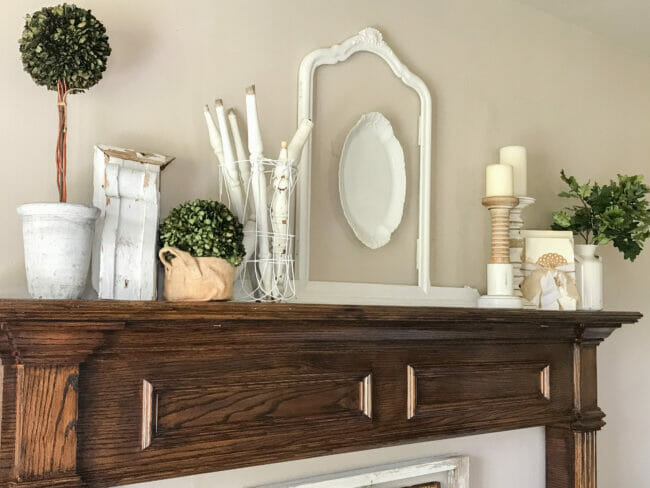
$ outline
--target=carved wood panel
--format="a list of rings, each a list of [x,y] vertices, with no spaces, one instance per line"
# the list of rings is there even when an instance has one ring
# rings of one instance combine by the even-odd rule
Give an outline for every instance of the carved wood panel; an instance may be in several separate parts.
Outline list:
[[[147,477],[172,465],[184,465],[187,471],[209,471],[226,464],[244,462],[255,451],[269,460],[279,455],[275,445],[292,452],[299,443],[311,444],[317,436],[338,435],[343,432],[362,437],[371,431],[374,412],[372,363],[367,360],[357,361],[349,354],[266,352],[258,354],[250,350],[223,350],[219,353],[203,354],[204,360],[197,360],[196,353],[186,346],[198,337],[186,331],[185,338],[175,343],[178,353],[174,355],[140,354],[137,360],[125,362],[108,354],[97,361],[91,360],[81,368],[82,412],[80,420],[80,447],[86,455],[79,462],[87,480],[103,477],[105,472],[122,472],[127,477],[140,473]],[[123,338],[130,343],[135,336]]]
[[[546,484],[547,488],[597,488],[597,477],[596,431],[573,431],[569,425],[557,425],[546,428],[546,447],[547,475]]]
[[[380,443],[395,443],[482,431],[490,423],[508,429],[543,424],[550,418],[569,421],[572,401],[570,357],[572,346],[562,344],[520,345],[516,350],[505,344],[445,344],[429,341],[367,343],[362,341],[345,345],[329,341],[312,342],[304,337],[297,343],[280,345],[266,340],[257,345],[231,343],[227,324],[215,332],[208,324],[187,326],[172,344],[151,344],[134,358],[130,348],[145,339],[149,325],[132,327],[82,367],[81,388],[80,448],[85,454],[79,465],[84,478],[101,487],[107,473],[132,481],[168,476],[163,469],[169,467],[169,474],[234,468],[259,463],[373,447]],[[406,415],[408,388],[405,374],[408,364],[440,369],[438,373],[449,373],[459,367],[462,374],[479,373],[486,384],[494,381],[493,369],[505,375],[506,381],[496,380],[497,389],[516,396],[507,387],[525,388],[534,405],[516,400],[507,410],[476,395],[471,383],[460,381],[458,391],[440,392],[459,404],[456,413],[447,407],[438,415],[423,415],[409,421]],[[204,360],[198,361],[194,347],[198,339],[205,343]],[[547,365],[557,363],[551,384],[542,383],[548,375]],[[319,327],[312,327],[308,336],[321,334]],[[431,366],[430,357],[438,357],[437,366]],[[218,342],[206,340],[211,332]],[[543,397],[542,392],[552,397],[555,403]]]
[[[77,438],[77,414],[78,370],[75,366],[47,367],[18,365],[4,366],[5,385],[10,387],[6,393],[16,399],[16,408],[3,409],[3,415],[7,416],[11,423],[10,429],[3,429],[3,434],[9,434],[13,439],[4,437],[1,452],[4,460],[11,460],[10,477],[20,482],[20,486],[37,487],[56,486],[75,487],[80,486],[80,480],[76,474]]]
[[[25,367],[17,366],[18,397],[22,399],[22,408],[17,419],[17,427],[21,433],[22,441],[16,454],[18,475],[22,478],[28,479],[38,477],[53,470],[62,471],[74,469],[76,462],[76,428],[78,373],[77,367]]]
[[[545,362],[531,362],[502,361],[493,363],[436,365],[431,366],[407,365],[407,382],[408,386],[407,415],[408,419],[439,416],[448,421],[450,415],[455,416],[455,412],[465,412],[469,409],[493,409],[501,412],[505,416],[512,411],[526,406],[548,408],[550,399],[550,365]],[[461,417],[458,422],[464,422]]]
[[[597,405],[596,346],[624,322],[635,322],[641,315],[633,313],[544,312],[431,308],[286,305],[281,304],[19,301],[0,301],[0,355],[4,364],[0,454],[0,486],[19,488],[98,488],[452,436],[543,425],[547,427],[547,488],[595,488],[595,432],[602,427],[604,414]],[[73,378],[79,367],[78,394]]]
[[[152,440],[162,437],[182,439],[188,444],[200,438],[228,435],[234,437],[244,437],[263,428],[267,432],[286,428],[297,424],[306,427],[326,422],[340,422],[346,419],[372,418],[372,375],[349,375],[315,374],[293,379],[266,378],[267,383],[247,383],[220,385],[218,374],[215,385],[200,381],[193,387],[155,387],[155,381],[144,380],[142,396],[142,448],[150,447]]]

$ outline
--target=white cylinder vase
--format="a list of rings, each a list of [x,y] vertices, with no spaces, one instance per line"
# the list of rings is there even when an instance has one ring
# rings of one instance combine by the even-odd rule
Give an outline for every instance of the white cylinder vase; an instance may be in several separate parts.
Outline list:
[[[576,273],[576,283],[580,297],[578,309],[583,310],[603,310],[603,273],[602,258],[596,255],[597,245],[589,244],[575,244],[575,251]]]
[[[95,220],[99,214],[98,208],[75,204],[61,203],[33,203],[17,207],[23,223],[23,232],[25,265],[29,295],[33,298],[48,299],[78,299],[83,293],[86,285],[90,263]]]

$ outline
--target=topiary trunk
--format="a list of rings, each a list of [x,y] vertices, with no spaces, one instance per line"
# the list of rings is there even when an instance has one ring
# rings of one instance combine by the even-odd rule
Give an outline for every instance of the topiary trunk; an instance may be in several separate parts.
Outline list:
[[[59,80],[57,83],[57,96],[58,118],[58,132],[56,152],[57,185],[58,189],[60,202],[67,202],[67,197],[66,172],[67,168],[67,148],[66,144],[67,132],[67,89],[65,80]]]

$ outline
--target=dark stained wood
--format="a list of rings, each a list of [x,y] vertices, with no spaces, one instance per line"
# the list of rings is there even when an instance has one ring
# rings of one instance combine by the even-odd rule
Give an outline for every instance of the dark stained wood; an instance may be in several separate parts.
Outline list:
[[[274,430],[282,431],[290,427],[311,422],[315,423],[338,422],[348,418],[359,419],[365,415],[363,409],[363,379],[352,375],[336,375],[314,372],[305,372],[291,379],[284,372],[277,376],[271,371],[257,381],[233,384],[222,381],[221,374],[211,378],[196,378],[169,381],[169,386],[164,386],[164,382],[153,381],[154,412],[152,422],[155,427],[154,442],[161,437],[185,438],[190,437],[217,436],[225,432],[240,431],[244,429],[253,429],[261,423],[268,425]]]
[[[430,307],[329,305],[288,304],[282,303],[202,302],[121,302],[106,300],[83,301],[49,300],[0,300],[0,319],[16,321],[26,318],[29,323],[60,321],[84,327],[87,322],[144,321],[150,320],[154,314],[158,320],[179,319],[190,320],[223,319],[248,319],[256,321],[284,321],[288,320],[311,321],[326,321],[330,320],[352,322],[361,320],[399,322],[427,321],[444,322],[522,323],[562,327],[570,324],[577,325],[588,322],[590,329],[611,326],[617,328],[620,324],[638,320],[641,315],[635,312],[568,312]]]
[[[524,362],[498,361],[493,363],[466,364],[419,366],[409,365],[409,375],[413,374],[413,380],[409,382],[409,398],[414,398],[414,409],[411,418],[441,416],[446,422],[451,415],[473,409],[484,411],[490,409],[497,410],[506,417],[510,411],[520,409],[525,406],[546,408],[550,399],[550,393],[547,389],[544,374],[551,368],[547,362]]]
[[[596,471],[596,434],[605,424],[603,419],[605,415],[597,404],[597,362],[596,349],[598,342],[584,327],[577,329],[577,335],[572,348],[571,358],[573,378],[573,417],[570,423],[550,425],[546,429],[546,448],[547,488],[593,488],[597,488]]]
[[[8,482],[7,486],[10,488],[80,488],[84,485],[78,476],[69,476],[67,477],[59,477],[55,479],[46,479],[27,481],[29,480],[13,481]]]
[[[546,427],[547,488],[596,488],[597,484],[596,475],[596,431],[575,431],[568,425]]]
[[[16,421],[21,433],[22,441],[16,454],[16,475],[24,479],[38,477],[44,473],[74,470],[76,462],[76,433],[77,411],[78,368],[69,366],[57,367],[40,367],[17,365],[16,369],[18,389],[18,396],[22,401],[19,417]]]
[[[5,480],[5,486],[27,488],[77,488],[83,485],[77,473],[77,436],[79,364],[104,341],[104,332],[121,328],[125,324],[112,322],[73,322],[62,324],[44,321],[6,322],[0,316],[0,355],[3,366],[2,416],[0,430],[0,480]]]
[[[3,366],[3,399],[2,434],[0,449],[3,475],[9,486],[16,486],[33,488],[51,486],[66,488],[81,487],[81,481],[76,472],[77,439],[76,432],[77,414],[78,368],[70,366],[46,367],[18,364]]]
[[[81,301],[0,301],[0,354],[4,365],[0,476],[7,487],[75,486],[104,487],[437,438],[542,425],[547,427],[547,486],[553,488],[595,488],[595,432],[604,425],[596,390],[596,346],[623,323],[637,322],[641,314],[624,312],[548,312],[410,307],[376,307],[274,304]]]

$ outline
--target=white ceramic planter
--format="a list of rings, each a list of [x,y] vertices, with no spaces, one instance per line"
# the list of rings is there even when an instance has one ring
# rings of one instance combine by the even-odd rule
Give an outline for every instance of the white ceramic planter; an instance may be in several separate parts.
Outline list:
[[[96,207],[65,203],[35,203],[18,206],[18,213],[22,217],[25,263],[29,294],[34,298],[55,299],[75,299],[80,297],[85,289],[90,263],[95,220],[100,213]]]
[[[576,283],[580,297],[578,309],[583,310],[603,310],[603,282],[602,259],[596,255],[597,245],[577,244],[575,248],[576,274]]]

